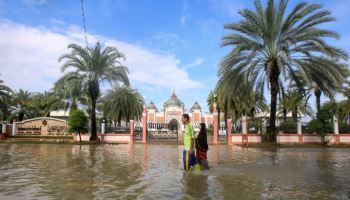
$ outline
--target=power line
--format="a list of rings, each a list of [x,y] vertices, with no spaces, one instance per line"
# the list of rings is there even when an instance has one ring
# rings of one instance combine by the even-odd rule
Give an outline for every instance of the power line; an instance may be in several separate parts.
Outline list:
[[[88,47],[87,32],[86,25],[85,14],[84,9],[83,0],[81,0],[82,17],[84,30],[84,34],[85,38],[86,48]]]

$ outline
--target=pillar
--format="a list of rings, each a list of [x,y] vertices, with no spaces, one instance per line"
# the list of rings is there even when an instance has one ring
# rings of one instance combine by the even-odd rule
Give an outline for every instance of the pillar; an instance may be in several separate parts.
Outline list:
[[[147,142],[146,137],[147,137],[146,133],[147,135],[147,108],[145,104],[143,108],[142,119],[142,144],[146,144]]]
[[[227,126],[228,130],[227,128],[228,132],[227,134],[228,136],[228,144],[231,145],[232,145],[232,119],[228,119],[227,122],[227,124],[228,128]]]
[[[101,125],[101,133],[102,135],[105,134],[106,123],[105,119],[103,119]]]
[[[218,144],[218,122],[219,124],[218,120],[218,116],[217,105],[214,101],[213,110],[213,120],[214,130],[213,130],[214,132],[213,133],[214,137],[213,144]]]
[[[242,134],[247,134],[248,133],[247,120],[247,116],[245,115],[243,115],[242,120]]]
[[[298,139],[298,143],[302,144],[303,142],[302,128],[301,123],[301,118],[299,118],[297,122],[297,129]]]
[[[297,132],[298,134],[302,134],[302,128],[301,119],[298,119],[297,124]]]
[[[336,117],[337,116],[333,116],[334,128],[334,132],[335,134],[339,134],[339,126],[338,121]]]
[[[6,122],[3,122],[2,125],[2,133],[0,134],[6,134],[6,126],[7,128]]]
[[[242,116],[242,144],[248,144],[248,127],[247,120],[247,116],[246,114]]]
[[[13,119],[12,130],[12,136],[16,136],[16,121],[17,120]]]
[[[129,143],[132,144],[133,144],[134,138],[134,120],[130,120],[130,139]]]
[[[337,120],[336,116],[333,116],[334,129],[335,139],[335,143],[338,144],[340,143],[339,128],[338,120]]]

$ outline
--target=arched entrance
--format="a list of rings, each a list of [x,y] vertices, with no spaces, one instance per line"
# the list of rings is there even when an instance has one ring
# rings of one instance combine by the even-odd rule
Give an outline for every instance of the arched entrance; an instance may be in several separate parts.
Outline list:
[[[179,129],[179,123],[177,119],[173,119],[169,121],[168,128],[170,131],[176,131],[176,133]]]

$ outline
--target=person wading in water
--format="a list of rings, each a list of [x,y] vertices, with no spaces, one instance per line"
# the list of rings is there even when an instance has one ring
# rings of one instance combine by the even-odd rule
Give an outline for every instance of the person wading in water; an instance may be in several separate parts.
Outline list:
[[[207,159],[207,155],[208,147],[207,138],[206,127],[205,123],[200,123],[200,131],[197,138],[196,139],[196,157],[198,162],[202,167],[204,169],[209,169],[209,167]]]
[[[188,171],[191,167],[197,164],[197,163],[194,151],[195,149],[195,132],[192,123],[190,122],[189,115],[187,114],[183,114],[182,117],[182,121],[185,126],[184,141],[183,160],[184,165],[184,169]]]

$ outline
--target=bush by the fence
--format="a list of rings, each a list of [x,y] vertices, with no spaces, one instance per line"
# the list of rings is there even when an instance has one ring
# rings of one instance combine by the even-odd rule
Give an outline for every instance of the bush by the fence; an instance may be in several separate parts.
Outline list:
[[[307,133],[316,133],[320,134],[322,131],[323,126],[322,122],[317,119],[315,119],[311,120],[308,124],[307,129],[306,128]]]
[[[320,134],[323,132],[323,133],[330,134],[334,133],[333,124],[330,122],[325,122],[325,124],[323,124],[320,120],[316,119],[309,121],[307,128],[306,127],[306,132],[311,134],[315,133]]]
[[[340,122],[339,125],[339,133],[342,134],[349,134],[350,132],[350,124],[344,123],[345,122]]]
[[[297,132],[297,122],[296,122],[292,120],[287,120],[283,122],[282,122],[279,127],[279,130],[284,133],[290,134],[292,133],[296,134]]]
[[[260,120],[251,120],[253,121],[249,121],[248,124],[248,133],[251,134],[256,134],[260,132],[261,134],[262,130],[262,121]]]

